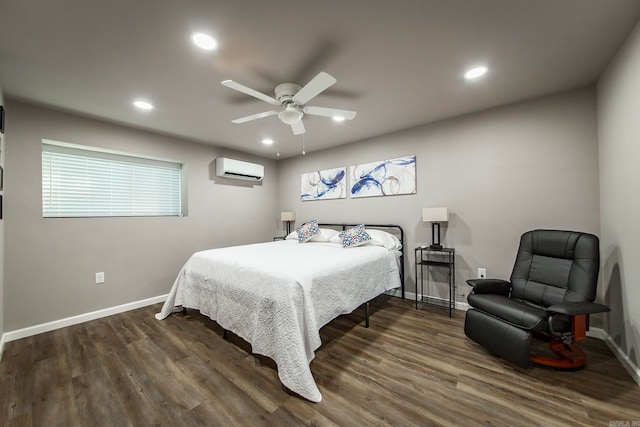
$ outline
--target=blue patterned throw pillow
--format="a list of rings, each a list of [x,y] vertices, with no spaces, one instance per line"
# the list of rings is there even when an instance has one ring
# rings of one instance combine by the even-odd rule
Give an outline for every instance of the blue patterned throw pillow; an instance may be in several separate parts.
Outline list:
[[[320,234],[320,229],[319,229],[317,220],[312,220],[300,226],[296,229],[297,234],[299,243],[304,243],[308,241],[316,235]]]
[[[366,232],[363,223],[350,229],[340,232],[339,236],[342,241],[342,244],[344,248],[356,247],[364,244],[371,240],[370,235]]]

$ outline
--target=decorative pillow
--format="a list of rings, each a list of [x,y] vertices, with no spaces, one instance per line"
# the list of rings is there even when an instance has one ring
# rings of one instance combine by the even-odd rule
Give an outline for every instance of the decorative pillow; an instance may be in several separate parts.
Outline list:
[[[360,224],[350,229],[340,232],[339,235],[342,240],[342,244],[344,248],[356,247],[367,243],[371,238],[369,234],[365,230],[364,225]]]
[[[343,230],[331,237],[330,242],[337,243],[342,243],[343,237],[346,233],[348,230]],[[364,224],[360,224],[355,226],[350,230],[356,229],[364,229]]]
[[[320,234],[320,230],[318,226],[317,220],[312,220],[302,225],[296,229],[297,234],[299,243],[304,243],[308,241],[316,235]]]

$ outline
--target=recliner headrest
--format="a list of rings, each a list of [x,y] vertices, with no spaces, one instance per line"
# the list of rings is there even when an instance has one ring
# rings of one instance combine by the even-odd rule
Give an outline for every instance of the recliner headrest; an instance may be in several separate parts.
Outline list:
[[[523,234],[521,241],[526,246],[522,248],[534,254],[556,258],[573,259],[580,257],[576,251],[581,252],[581,248],[577,247],[581,238],[589,240],[596,239],[595,244],[597,249],[598,245],[597,237],[593,235],[585,233],[569,231],[549,230],[533,230]],[[585,242],[588,246],[592,246],[594,242]]]

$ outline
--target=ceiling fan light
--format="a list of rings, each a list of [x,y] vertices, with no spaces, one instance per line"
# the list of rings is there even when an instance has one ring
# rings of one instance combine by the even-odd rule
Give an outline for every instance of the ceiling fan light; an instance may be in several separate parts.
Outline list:
[[[337,116],[337,115],[332,117],[335,122],[341,122],[345,121],[345,117],[341,116]]]
[[[288,125],[292,125],[298,122],[302,117],[304,113],[292,108],[288,108],[278,113],[278,116],[282,122]]]

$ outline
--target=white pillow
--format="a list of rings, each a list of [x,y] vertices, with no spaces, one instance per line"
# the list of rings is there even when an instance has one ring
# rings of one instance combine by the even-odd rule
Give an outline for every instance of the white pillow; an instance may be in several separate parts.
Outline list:
[[[373,239],[366,244],[373,245],[382,246],[390,250],[402,251],[402,245],[399,239],[394,235],[384,231],[375,229],[367,229],[367,232],[371,237]]]
[[[287,235],[285,239],[288,240],[298,240],[297,232],[295,231],[293,231]]]
[[[339,233],[335,230],[323,228],[320,228],[320,233],[313,236],[307,241],[314,241],[323,242],[334,241],[330,240]],[[288,240],[298,240],[298,236],[296,231],[294,231],[285,237]],[[338,238],[338,244],[340,241]]]
[[[366,231],[370,236],[371,240],[367,241],[365,245],[381,246],[386,248],[390,250],[401,251],[402,245],[399,239],[394,235],[384,231],[376,229],[371,229],[367,228]],[[342,243],[342,241],[337,234],[332,237],[330,241],[337,243]]]

